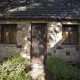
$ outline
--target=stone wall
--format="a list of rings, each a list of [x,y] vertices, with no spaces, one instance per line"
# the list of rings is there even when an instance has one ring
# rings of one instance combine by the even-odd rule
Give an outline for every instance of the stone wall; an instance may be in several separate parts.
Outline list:
[[[19,55],[19,54],[26,58],[26,57],[29,58],[30,58],[30,48],[31,42],[30,44],[31,40],[30,42],[31,34],[31,30],[29,22],[28,24],[26,20],[11,20],[7,19],[9,20],[0,20],[0,24],[17,24],[18,29],[17,32],[17,44],[0,44],[0,60],[2,60],[6,58],[9,58],[15,55]]]
[[[5,59],[3,58],[8,57],[10,58],[11,56],[20,54],[24,57],[26,58],[30,58],[30,54],[31,50],[30,51],[31,47],[31,23],[47,23],[47,33],[48,31],[47,36],[47,51],[48,57],[59,57],[63,59],[65,59],[69,61],[75,61],[73,62],[78,61],[80,61],[80,46],[79,46],[80,44],[75,46],[73,45],[63,45],[61,44],[62,34],[62,24],[70,24],[74,25],[76,24],[80,26],[80,24],[79,22],[75,21],[57,21],[49,20],[51,21],[47,20],[34,20],[36,21],[32,20],[11,20],[7,19],[9,20],[0,20],[0,24],[17,24],[18,29],[17,32],[17,44],[0,44],[0,59]],[[80,33],[79,35],[79,43],[80,41]],[[80,27],[79,28],[79,34],[80,32]]]
[[[75,62],[80,61],[80,33],[79,36],[79,45],[63,45],[61,44],[62,36],[62,26],[63,24],[70,25],[79,25],[79,34],[80,32],[80,23],[75,21],[68,21],[64,22],[66,21],[63,21],[59,22],[49,22],[48,25],[48,41],[47,45],[48,49],[46,50],[48,50],[48,54],[50,54],[49,58],[51,56],[55,57],[59,57],[66,60],[72,62],[70,61]],[[55,31],[56,29],[57,31],[58,32]]]

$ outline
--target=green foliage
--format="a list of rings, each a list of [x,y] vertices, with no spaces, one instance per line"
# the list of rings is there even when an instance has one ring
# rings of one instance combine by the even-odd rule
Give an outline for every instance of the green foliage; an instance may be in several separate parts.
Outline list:
[[[58,58],[48,58],[46,61],[47,67],[52,74],[53,74],[54,80],[80,80],[80,69],[78,69],[74,67],[66,62]]]
[[[27,73],[25,72],[25,68],[26,68],[30,65],[30,61],[21,57],[22,56],[17,56],[13,57],[14,58],[7,60],[5,63],[4,61],[2,65],[0,65],[0,80],[31,80],[31,77],[29,72]]]

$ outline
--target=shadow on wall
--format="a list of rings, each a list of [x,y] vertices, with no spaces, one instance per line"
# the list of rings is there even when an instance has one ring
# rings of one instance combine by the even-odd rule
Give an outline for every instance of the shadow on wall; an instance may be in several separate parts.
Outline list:
[[[79,45],[62,45],[62,41],[63,43],[69,39],[67,37],[63,39],[63,36],[61,36],[65,34],[62,33],[62,24],[58,22],[56,22],[58,23],[54,22],[49,24],[52,26],[48,27],[48,38],[46,39],[48,39],[47,43],[48,41],[47,46],[48,46],[47,49],[48,55],[51,57],[59,57],[66,60],[75,62],[76,61],[80,61],[80,57],[78,56],[80,56],[79,51]],[[66,32],[65,35],[67,35]]]
[[[51,47],[48,51],[48,57],[58,57],[69,62],[74,62],[72,63],[80,62],[80,57],[79,50],[79,46],[74,45],[76,46],[72,46],[68,45],[70,46],[64,45],[61,44],[61,40],[54,45],[56,46]],[[77,51],[77,49],[78,49],[78,50]]]

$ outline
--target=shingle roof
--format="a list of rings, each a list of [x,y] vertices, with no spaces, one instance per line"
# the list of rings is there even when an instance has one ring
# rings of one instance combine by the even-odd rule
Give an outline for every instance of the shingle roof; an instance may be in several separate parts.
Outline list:
[[[47,18],[60,19],[64,18],[65,19],[80,19],[80,0],[2,0],[0,3],[0,18]]]

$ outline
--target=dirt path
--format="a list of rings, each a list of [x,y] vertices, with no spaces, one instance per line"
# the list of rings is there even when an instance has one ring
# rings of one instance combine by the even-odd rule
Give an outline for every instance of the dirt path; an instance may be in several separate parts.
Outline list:
[[[32,77],[33,79],[31,80],[54,80],[53,77],[53,76],[50,72],[46,67],[46,66],[42,68],[33,68],[32,71]]]

